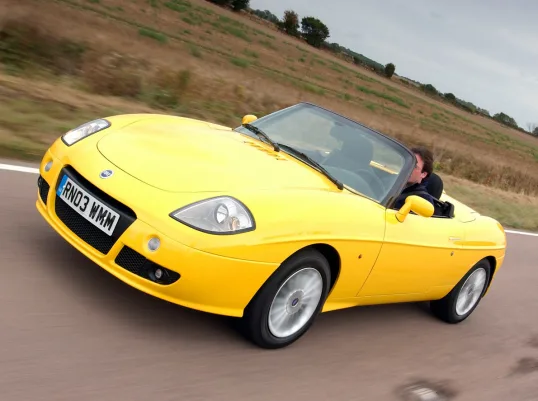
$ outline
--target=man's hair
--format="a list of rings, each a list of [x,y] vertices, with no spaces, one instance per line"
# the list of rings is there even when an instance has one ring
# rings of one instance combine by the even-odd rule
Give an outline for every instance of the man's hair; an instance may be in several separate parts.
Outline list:
[[[413,153],[420,155],[420,156],[423,161],[423,167],[422,172],[426,172],[427,174],[426,179],[430,176],[433,171],[433,163],[434,159],[433,154],[429,149],[423,146],[418,146],[411,149]]]

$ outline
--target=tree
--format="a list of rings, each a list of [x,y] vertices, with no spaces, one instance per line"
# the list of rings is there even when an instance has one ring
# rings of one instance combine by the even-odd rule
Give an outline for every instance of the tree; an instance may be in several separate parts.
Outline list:
[[[250,0],[232,0],[231,5],[233,10],[238,12],[239,11],[246,9],[249,7]]]
[[[291,10],[286,10],[284,13],[284,17],[282,22],[281,27],[288,35],[295,36],[299,36],[299,19],[298,15],[295,11]]]
[[[315,47],[320,48],[322,44],[330,35],[329,28],[322,22],[318,19],[314,17],[303,17],[302,22],[301,20],[302,35],[311,46]]]
[[[395,71],[395,65],[392,63],[388,63],[385,67],[385,68],[384,72],[386,77],[391,78],[393,75]]]
[[[477,110],[478,113],[482,115],[487,117],[491,117],[490,114],[490,112],[488,110],[481,108],[478,107]]]
[[[534,123],[529,123],[527,124],[528,132],[531,134],[535,136],[538,136],[538,124]]]
[[[438,95],[439,92],[438,91],[433,85],[429,84],[423,84],[422,86],[422,90],[426,93],[432,95]]]
[[[253,10],[253,13],[259,17],[263,19],[271,22],[277,25],[281,22],[280,21],[277,16],[272,13],[268,10]]]
[[[506,114],[502,112],[501,112],[494,115],[493,118],[502,124],[518,129],[519,127],[514,119]]]
[[[452,93],[445,93],[444,95],[445,99],[450,100],[448,101],[455,102],[456,100],[456,96]]]

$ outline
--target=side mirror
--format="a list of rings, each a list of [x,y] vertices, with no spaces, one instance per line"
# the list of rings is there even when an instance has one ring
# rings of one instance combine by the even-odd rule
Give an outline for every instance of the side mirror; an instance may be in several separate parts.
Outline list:
[[[252,122],[258,119],[257,118],[255,115],[245,115],[242,119],[242,124],[247,124]]]
[[[428,218],[432,216],[434,212],[434,206],[430,202],[425,199],[415,195],[411,195],[406,198],[405,203],[401,208],[396,214],[396,217],[399,222],[403,222],[411,211],[423,217],[427,217]]]

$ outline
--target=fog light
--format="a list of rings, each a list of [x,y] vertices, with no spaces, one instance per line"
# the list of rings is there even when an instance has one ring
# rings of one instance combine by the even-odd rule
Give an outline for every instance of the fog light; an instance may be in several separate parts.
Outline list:
[[[158,267],[155,271],[155,276],[157,280],[158,278],[158,280],[162,278],[163,274],[163,270],[159,268]]]
[[[159,239],[154,237],[155,238],[151,238],[148,242],[148,249],[153,252],[157,250],[158,249],[160,245],[160,241]]]
[[[46,172],[50,171],[50,170],[52,167],[53,162],[51,161],[49,161],[44,167],[44,171]]]

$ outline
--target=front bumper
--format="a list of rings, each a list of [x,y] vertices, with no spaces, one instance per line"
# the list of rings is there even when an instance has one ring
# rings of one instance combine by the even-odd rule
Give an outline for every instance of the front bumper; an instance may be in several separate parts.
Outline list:
[[[69,243],[95,263],[130,286],[161,299],[190,308],[210,313],[239,317],[243,315],[244,309],[258,290],[279,265],[272,263],[255,262],[224,257],[198,250],[180,243],[168,237],[137,217],[136,212],[105,194],[78,174],[76,170],[67,166],[49,152],[44,160],[52,160],[53,166],[49,172],[45,171],[42,162],[38,184],[36,207],[48,224]],[[65,170],[80,185],[100,200],[120,213],[120,222],[111,237],[95,227],[71,208],[56,195],[56,189],[60,178]],[[152,252],[148,247],[148,241],[152,238],[158,238],[161,242],[159,248]],[[155,272],[159,267],[164,273],[160,280],[156,279]]]

